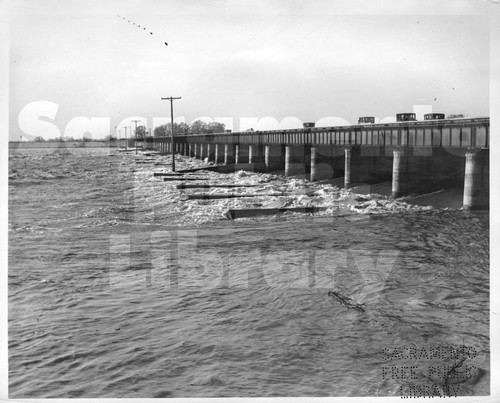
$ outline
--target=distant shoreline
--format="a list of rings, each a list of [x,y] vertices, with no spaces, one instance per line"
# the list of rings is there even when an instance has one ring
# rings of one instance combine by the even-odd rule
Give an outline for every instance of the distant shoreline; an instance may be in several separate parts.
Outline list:
[[[116,148],[119,146],[119,142],[113,141],[46,141],[41,142],[29,141],[9,141],[9,149],[23,149],[46,148],[111,148]]]

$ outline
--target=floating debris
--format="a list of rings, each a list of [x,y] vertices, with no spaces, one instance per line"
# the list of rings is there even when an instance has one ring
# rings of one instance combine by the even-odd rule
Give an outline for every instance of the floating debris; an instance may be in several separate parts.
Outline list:
[[[327,296],[333,297],[343,306],[347,307],[348,308],[354,309],[360,312],[365,312],[365,310],[362,304],[358,304],[353,300],[350,297],[342,295],[342,294],[336,291],[329,291]]]

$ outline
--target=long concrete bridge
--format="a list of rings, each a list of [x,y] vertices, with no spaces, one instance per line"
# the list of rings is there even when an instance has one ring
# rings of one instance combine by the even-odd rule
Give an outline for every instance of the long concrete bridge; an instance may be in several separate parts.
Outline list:
[[[347,188],[355,184],[366,183],[370,184],[392,180],[392,197],[396,198],[419,189],[433,190],[444,187],[464,187],[463,202],[464,210],[488,205],[489,187],[489,118],[463,118],[330,127],[316,127],[304,123],[304,128],[289,130],[253,131],[175,136],[174,153],[208,160],[217,164],[235,164],[235,169],[249,169],[270,171],[283,170],[286,176],[302,174],[308,176],[311,181],[343,177],[343,184]],[[161,153],[171,153],[171,137],[159,137],[154,139],[154,147]]]

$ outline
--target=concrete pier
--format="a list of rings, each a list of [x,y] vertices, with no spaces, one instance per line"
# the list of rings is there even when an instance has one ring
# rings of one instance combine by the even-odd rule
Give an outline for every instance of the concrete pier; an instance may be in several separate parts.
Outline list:
[[[478,159],[478,152],[472,151],[467,151],[465,154],[465,173],[464,182],[463,205],[464,210],[470,210],[480,206],[481,205],[480,192],[480,186],[481,178],[480,165]]]
[[[212,144],[208,143],[206,149],[206,156],[208,161],[210,162],[212,160],[211,151],[211,145]]]
[[[249,145],[248,148],[248,162],[249,164],[253,163],[253,150],[254,146],[253,145]]]
[[[265,146],[265,150],[264,151],[265,155],[264,158],[265,162],[266,170],[270,170],[270,146]]]
[[[236,144],[234,147],[234,163],[237,164],[240,162],[240,148],[239,144]]]
[[[315,147],[311,147],[311,151],[310,172],[310,181],[313,182],[316,180],[316,168],[317,152],[317,148]]]
[[[345,156],[344,171],[344,188],[348,189],[350,187],[351,181],[351,149],[347,147],[344,151]]]
[[[392,185],[392,190],[391,197],[394,198],[400,197],[402,193],[402,173],[403,149],[397,149],[393,151],[393,162]]]
[[[290,174],[290,168],[291,152],[291,148],[290,146],[286,146],[285,149],[285,176],[289,176]]]
[[[229,146],[230,145],[226,144],[224,146],[224,159],[223,163],[224,165],[228,165],[228,160],[229,155],[228,157],[229,150]]]
[[[219,163],[219,148],[220,148],[219,144],[215,144],[214,147],[214,161],[216,164]]]

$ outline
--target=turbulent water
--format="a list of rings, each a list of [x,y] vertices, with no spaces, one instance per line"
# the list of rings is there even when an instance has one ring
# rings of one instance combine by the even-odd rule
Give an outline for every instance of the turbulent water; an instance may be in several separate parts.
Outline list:
[[[126,397],[393,396],[425,393],[440,396],[489,394],[490,371],[489,332],[489,238],[488,213],[418,207],[373,195],[357,196],[326,183],[311,184],[301,179],[246,172],[223,174],[204,172],[191,175],[215,184],[248,184],[254,187],[176,190],[177,182],[166,182],[152,173],[169,171],[169,157],[119,152],[115,150],[43,150],[11,150],[9,160],[9,390],[10,398]],[[317,215],[286,214],[229,221],[223,215],[228,208],[291,207],[296,206],[322,206],[328,208]],[[187,200],[188,193],[253,193],[256,197],[209,200]],[[200,166],[201,162],[186,158],[177,160],[178,169]]]

